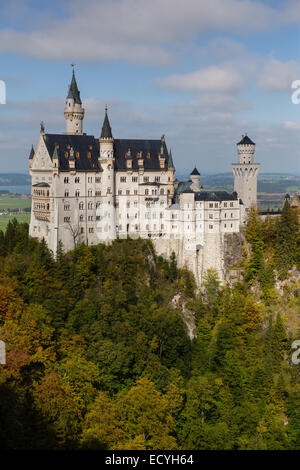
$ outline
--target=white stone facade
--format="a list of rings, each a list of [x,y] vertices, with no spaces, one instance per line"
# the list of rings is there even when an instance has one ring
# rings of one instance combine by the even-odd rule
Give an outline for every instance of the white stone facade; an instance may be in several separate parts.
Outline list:
[[[174,179],[175,170],[171,155],[168,151],[163,137],[158,141],[124,140],[114,139],[111,133],[110,125],[106,114],[100,139],[82,133],[82,118],[78,119],[81,125],[73,127],[69,122],[70,115],[65,112],[67,133],[54,135],[41,132],[36,149],[30,157],[30,172],[32,179],[32,207],[30,227],[30,235],[46,241],[55,255],[60,241],[66,251],[73,249],[79,242],[92,245],[102,242],[108,243],[117,237],[123,238],[132,237],[151,238],[158,253],[168,258],[174,250],[179,265],[191,269],[199,284],[205,271],[210,268],[215,268],[223,280],[223,246],[224,234],[239,232],[243,214],[243,205],[240,201],[244,189],[239,179],[235,187],[238,195],[222,192],[210,192],[200,189],[200,176],[196,169],[191,174],[190,181],[178,183]],[[253,168],[253,163],[238,163]],[[254,189],[250,191],[253,201]]]

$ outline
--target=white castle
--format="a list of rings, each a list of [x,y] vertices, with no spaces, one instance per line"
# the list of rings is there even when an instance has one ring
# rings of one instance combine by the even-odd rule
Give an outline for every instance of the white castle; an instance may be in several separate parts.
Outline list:
[[[237,145],[239,163],[233,164],[234,182],[233,194],[223,191],[205,191],[200,184],[200,174],[196,168],[191,172],[189,181],[180,182],[174,179],[175,170],[171,152],[167,148],[164,136],[157,140],[141,139],[117,139],[113,137],[106,107],[104,120],[100,137],[96,137],[83,133],[84,112],[73,69],[73,74],[66,101],[64,112],[66,123],[66,132],[62,134],[47,134],[42,123],[40,136],[36,148],[32,147],[29,159],[30,172],[32,179],[32,205],[30,227],[30,235],[45,240],[55,256],[60,241],[65,251],[71,250],[79,243],[93,245],[101,242],[108,243],[117,238],[138,237],[152,240],[158,253],[168,258],[174,251],[179,266],[185,266],[193,272],[199,284],[206,269],[215,268],[223,280],[223,248],[225,234],[238,233],[245,222],[249,209],[256,204],[259,164],[254,164],[253,160],[255,145],[246,134]]]

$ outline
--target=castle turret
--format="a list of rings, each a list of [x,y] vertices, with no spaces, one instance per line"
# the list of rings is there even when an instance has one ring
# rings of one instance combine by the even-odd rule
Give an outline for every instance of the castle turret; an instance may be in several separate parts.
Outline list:
[[[84,116],[84,109],[81,102],[80,93],[77,86],[74,69],[73,68],[72,79],[71,84],[70,84],[66,101],[66,106],[64,110],[64,114],[66,121],[66,134],[83,134],[82,128],[82,123]]]
[[[197,169],[196,166],[192,172],[191,171],[190,178],[192,182],[191,187],[191,189],[194,191],[200,191],[200,174]]]
[[[100,147],[99,163],[103,171],[102,176],[102,186],[103,190],[102,192],[105,197],[105,201],[106,213],[108,217],[107,230],[106,235],[112,239],[115,239],[115,212],[114,203],[115,185],[114,162],[114,141],[106,107],[104,120],[99,141]],[[103,216],[101,210],[98,215]]]
[[[260,164],[254,163],[255,143],[246,135],[242,136],[241,141],[237,143],[238,159],[238,163],[232,165],[232,168],[234,176],[234,190],[242,201],[246,212],[257,205],[257,179],[260,168]]]

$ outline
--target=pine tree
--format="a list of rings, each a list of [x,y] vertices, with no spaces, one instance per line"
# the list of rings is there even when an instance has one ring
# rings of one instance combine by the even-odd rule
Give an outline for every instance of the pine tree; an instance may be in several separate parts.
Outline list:
[[[291,208],[288,200],[286,200],[283,209],[282,213],[278,220],[276,229],[277,229],[275,248],[275,265],[280,279],[286,279],[289,269],[291,269],[295,263],[297,258],[297,241],[299,229],[298,221],[296,215]]]

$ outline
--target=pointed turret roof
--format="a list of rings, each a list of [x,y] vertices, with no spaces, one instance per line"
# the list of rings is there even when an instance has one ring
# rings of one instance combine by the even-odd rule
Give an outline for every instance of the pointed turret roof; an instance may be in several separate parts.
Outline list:
[[[168,160],[168,168],[173,169],[175,168],[174,165],[172,157],[172,155],[171,148],[169,153]]]
[[[112,139],[113,138],[110,124],[107,112],[107,106],[105,109],[105,116],[102,128],[101,134],[101,138],[110,139]]]
[[[30,154],[29,159],[32,159],[34,155],[35,151],[34,150],[33,144],[31,150]]]
[[[55,143],[54,147],[54,151],[53,154],[52,159],[57,159],[58,161],[59,157],[57,147],[58,147],[56,143]]]
[[[197,169],[195,165],[195,167],[193,171],[192,171],[190,175],[195,175],[200,176],[200,174]]]
[[[82,105],[80,104],[82,104],[80,96],[80,92],[79,92],[76,80],[75,75],[74,69],[73,68],[72,79],[71,83],[69,87],[68,94],[67,98],[71,98],[74,99],[75,103]]]
[[[255,145],[255,143],[246,135],[248,134],[244,135],[243,134],[241,141],[236,144],[238,145]]]

